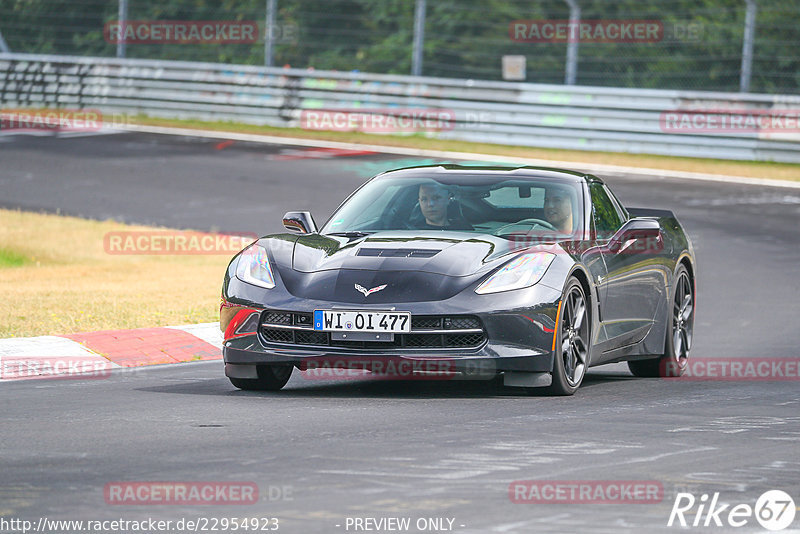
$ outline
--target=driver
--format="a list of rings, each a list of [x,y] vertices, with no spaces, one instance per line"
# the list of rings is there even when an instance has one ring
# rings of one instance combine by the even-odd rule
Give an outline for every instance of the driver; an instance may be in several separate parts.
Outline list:
[[[418,226],[422,229],[439,229],[470,230],[474,229],[463,219],[448,219],[448,207],[453,200],[452,195],[448,189],[440,184],[435,184],[423,184],[419,186],[418,199],[421,213],[425,220],[424,223]]]
[[[544,211],[545,219],[561,233],[569,234],[573,233],[573,220],[572,205],[570,195],[565,189],[556,187],[549,187],[545,190],[544,207]]]

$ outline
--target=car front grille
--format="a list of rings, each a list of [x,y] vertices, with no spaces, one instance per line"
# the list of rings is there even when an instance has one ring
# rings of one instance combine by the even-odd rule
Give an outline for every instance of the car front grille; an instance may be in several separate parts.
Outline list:
[[[282,325],[293,325],[292,315],[291,313],[281,312],[276,312],[268,311],[263,313],[261,321],[262,323],[266,323]]]
[[[259,332],[262,342],[271,345],[296,345],[320,347],[334,347],[358,349],[379,349],[390,350],[400,348],[414,349],[437,348],[473,348],[481,345],[487,340],[479,317],[465,315],[441,316],[412,316],[410,333],[395,334],[393,341],[351,341],[331,339],[330,333],[313,330],[313,314],[305,313],[265,310],[261,316]]]

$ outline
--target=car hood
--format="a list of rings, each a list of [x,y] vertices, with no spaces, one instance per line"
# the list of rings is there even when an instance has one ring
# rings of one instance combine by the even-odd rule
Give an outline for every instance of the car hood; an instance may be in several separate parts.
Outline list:
[[[284,287],[294,297],[317,300],[363,304],[387,304],[405,302],[445,300],[477,283],[492,270],[511,258],[515,252],[521,252],[524,247],[510,240],[489,235],[441,231],[393,231],[380,232],[359,238],[351,238],[313,234],[298,236],[294,234],[279,234],[262,238],[261,244],[270,250],[270,254]],[[362,293],[371,289],[376,289],[367,296]]]
[[[310,273],[331,270],[351,269],[373,271],[413,271],[450,276],[468,276],[484,270],[499,259],[513,251],[513,242],[495,236],[457,232],[430,231],[396,232],[380,232],[356,239],[349,239],[344,237],[313,235],[299,237],[293,250],[292,267],[296,271]]]

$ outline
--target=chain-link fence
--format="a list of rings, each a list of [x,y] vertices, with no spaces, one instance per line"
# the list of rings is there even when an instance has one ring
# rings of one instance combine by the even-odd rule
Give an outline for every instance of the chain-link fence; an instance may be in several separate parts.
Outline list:
[[[800,94],[800,2],[779,0],[545,0],[536,2],[517,0],[0,0],[0,51],[180,60],[306,68],[491,80],[520,79],[528,82],[623,87],[757,92],[783,94]]]

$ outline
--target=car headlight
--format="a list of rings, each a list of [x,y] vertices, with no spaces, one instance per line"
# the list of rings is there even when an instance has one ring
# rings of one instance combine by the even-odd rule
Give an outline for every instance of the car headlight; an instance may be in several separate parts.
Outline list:
[[[552,253],[535,252],[519,255],[493,274],[477,287],[475,291],[478,295],[525,288],[536,284],[543,276],[555,257]]]
[[[242,253],[238,261],[236,272],[236,277],[247,283],[269,289],[275,288],[275,280],[270,265],[267,251],[264,247],[257,245],[252,245]]]

